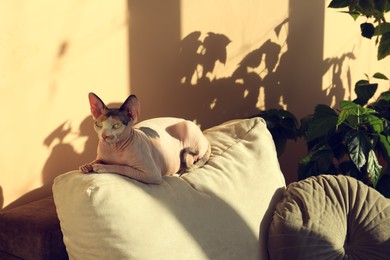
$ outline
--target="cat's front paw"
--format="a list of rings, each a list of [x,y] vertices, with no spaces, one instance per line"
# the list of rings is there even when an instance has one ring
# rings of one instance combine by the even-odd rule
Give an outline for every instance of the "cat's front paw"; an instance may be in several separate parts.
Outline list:
[[[92,168],[92,171],[96,173],[98,173],[107,172],[108,170],[106,166],[107,165],[101,164],[96,164],[92,165],[93,170]]]
[[[79,170],[84,173],[89,173],[94,171],[93,169],[93,165],[89,163],[87,164],[85,164],[79,167]]]

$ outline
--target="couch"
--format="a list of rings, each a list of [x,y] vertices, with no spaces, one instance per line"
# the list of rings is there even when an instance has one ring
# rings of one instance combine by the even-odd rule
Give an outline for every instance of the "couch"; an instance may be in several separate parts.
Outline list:
[[[54,204],[53,197],[50,196],[30,203],[22,206],[0,211],[0,260],[18,260],[22,259],[33,260],[64,260],[68,259],[67,251],[63,242],[63,238],[59,222]]]
[[[53,186],[53,195],[66,249],[70,259],[217,259],[383,259],[390,258],[390,202],[373,189],[349,177],[322,175],[286,186],[278,161],[273,141],[262,118],[228,121],[204,131],[211,144],[212,155],[206,166],[181,176],[164,176],[162,185],[147,185],[126,177],[109,173],[83,174],[78,171],[69,172],[56,177]]]

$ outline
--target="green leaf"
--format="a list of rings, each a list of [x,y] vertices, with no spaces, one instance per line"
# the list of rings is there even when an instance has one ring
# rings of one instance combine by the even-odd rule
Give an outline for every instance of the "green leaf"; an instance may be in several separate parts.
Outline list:
[[[340,11],[341,13],[345,13],[350,15],[353,19],[355,22],[361,15],[359,12],[355,11]]]
[[[390,80],[383,74],[378,72],[374,74],[373,77],[377,79]]]
[[[378,12],[382,13],[384,12],[386,8],[387,0],[377,0],[375,1],[374,2],[375,7],[378,11]]]
[[[384,22],[386,23],[381,23],[375,28],[375,32],[374,35],[383,35],[385,33],[390,32],[390,23]]]
[[[315,163],[311,161],[312,155],[312,153],[309,153],[299,162],[298,167],[298,180],[302,180],[308,177],[318,175],[315,167]]]
[[[382,35],[379,43],[378,50],[377,59],[380,60],[384,58],[389,55],[390,55],[390,32],[387,32]]]
[[[272,136],[279,156],[284,152],[285,146],[288,139],[292,139],[296,140],[300,134],[299,132],[297,119],[293,114],[285,110],[281,109],[267,109],[269,110],[262,111],[257,115],[264,118],[267,124],[267,128],[270,132]]]
[[[382,133],[384,130],[384,126],[383,121],[382,119],[377,117],[377,116],[372,115],[368,115],[367,118],[367,120],[369,124],[376,133]]]
[[[388,138],[385,136],[380,134],[379,137],[379,141],[380,147],[381,147],[383,152],[384,152],[386,157],[389,158],[390,158],[390,144]]]
[[[389,139],[390,137],[390,121],[385,118],[380,118],[383,120],[383,124],[384,128],[383,132]]]
[[[367,107],[362,107],[363,112],[362,115],[364,115],[377,114],[377,110],[376,112],[374,109]]]
[[[357,104],[351,101],[342,100],[340,103],[341,112],[340,113],[336,124],[336,128],[338,128],[343,122],[344,124],[347,120],[350,125],[351,123],[351,127],[356,127],[358,123],[358,116],[363,112],[361,107]]]
[[[366,16],[369,16],[373,14],[374,12],[374,4],[373,0],[359,0],[359,4],[360,5],[356,6],[361,8],[361,12]]]
[[[341,102],[340,100],[340,108],[343,110],[355,110],[360,106],[355,103],[351,101],[346,100],[342,100]]]
[[[366,38],[371,39],[373,36],[375,32],[375,28],[373,24],[371,23],[369,23],[365,22],[360,25],[361,31],[361,35]]]
[[[353,21],[355,21],[362,15],[358,12],[350,12],[351,17],[355,20]]]
[[[365,74],[367,78],[367,80],[363,80],[363,79],[356,82],[355,87],[358,85],[364,85],[362,86],[370,84],[368,79],[369,79],[368,75],[366,74]]]
[[[354,102],[344,100],[340,102],[341,112],[340,112],[336,126],[337,128],[343,123],[347,123],[351,128],[355,128],[355,129],[360,126],[360,125],[368,122],[367,116],[368,117],[373,114],[374,114],[378,113],[373,109],[368,107],[363,107],[358,104]]]
[[[307,142],[310,142],[317,138],[326,137],[331,131],[335,130],[338,116],[336,112],[331,108],[329,106],[320,104],[316,106],[314,115],[312,119],[307,123],[308,125],[306,137]]]
[[[334,155],[331,148],[327,145],[323,145],[316,150],[308,153],[299,163],[298,172],[298,177],[300,180],[308,177],[326,173],[336,173],[335,168],[333,162]]]
[[[265,119],[267,123],[267,128],[272,132],[278,131],[281,136],[285,136],[288,139],[295,139],[299,136],[298,129],[298,122],[295,116],[291,112],[281,109],[269,109],[259,113],[259,116]]]
[[[367,170],[368,176],[367,176],[371,182],[374,188],[375,188],[381,175],[382,167],[379,163],[376,156],[375,152],[372,150],[370,150],[368,154],[367,166]]]
[[[352,1],[353,0],[332,0],[330,4],[327,6],[330,8],[341,8],[348,7],[349,5]]]
[[[380,98],[382,100],[386,101],[390,101],[390,91],[385,91],[387,92],[382,92]]]
[[[355,85],[355,93],[357,94],[357,98],[354,102],[360,105],[365,105],[374,95],[377,90],[378,86],[378,84],[374,83],[375,84],[371,84],[366,80],[359,80]]]
[[[371,144],[368,138],[363,131],[357,130],[352,130],[347,133],[345,138],[349,154],[351,159],[359,170],[365,165],[367,161],[367,157],[368,153],[371,149]]]

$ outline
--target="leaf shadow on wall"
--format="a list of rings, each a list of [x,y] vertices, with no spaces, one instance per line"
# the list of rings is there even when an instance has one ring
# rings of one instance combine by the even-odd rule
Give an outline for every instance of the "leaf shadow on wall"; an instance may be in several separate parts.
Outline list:
[[[44,142],[48,148],[51,144],[56,138],[59,142],[52,148],[51,153],[44,166],[42,172],[42,181],[51,185],[55,177],[62,173],[77,169],[81,165],[87,162],[89,162],[95,159],[96,155],[97,140],[95,132],[93,128],[93,121],[92,116],[88,116],[80,124],[78,133],[77,133],[75,138],[86,138],[83,149],[80,153],[76,151],[71,141],[66,142],[65,139],[67,136],[71,136],[71,127],[67,127],[63,124],[49,135]]]
[[[226,35],[209,32],[202,42],[200,39],[201,32],[196,31],[186,36],[181,42],[177,62],[178,77],[180,82],[174,91],[176,100],[175,103],[180,109],[180,113],[194,119],[204,128],[235,118],[245,118],[254,115],[260,111],[256,106],[262,82],[262,78],[255,72],[247,70],[261,64],[263,54],[267,57],[279,55],[279,50],[266,49],[272,44],[270,40],[258,49],[248,54],[240,63],[238,67],[232,75],[228,77],[216,78],[213,73],[217,63],[226,64],[227,47],[231,41]],[[196,115],[194,112],[194,107],[196,107]]]
[[[307,65],[312,59],[300,59],[297,51],[291,50],[291,40],[289,34],[284,41],[281,32],[282,28],[290,26],[288,18],[279,25],[274,28],[275,37],[268,39],[257,48],[250,50],[238,64],[230,76],[221,78],[209,76],[217,73],[206,73],[202,72],[204,55],[207,51],[199,39],[200,32],[194,32],[186,36],[182,41],[179,50],[177,71],[180,84],[175,85],[175,89],[171,90],[174,95],[165,98],[167,103],[173,104],[181,109],[173,108],[169,113],[175,113],[179,117],[186,117],[199,123],[203,129],[232,119],[249,117],[257,115],[261,110],[274,109],[286,109],[294,114],[298,120],[313,112],[316,104],[325,104],[337,107],[340,101],[346,98],[351,99],[352,86],[350,70],[348,66],[349,61],[355,59],[353,51],[325,59],[320,59],[308,69]],[[305,146],[302,139],[297,142],[288,146],[288,150],[279,158],[282,170],[288,184],[296,180],[296,169],[298,162],[305,154]],[[212,58],[207,63],[225,63],[225,57],[227,49],[226,41],[214,41],[218,47],[210,48],[217,54],[207,56]],[[329,77],[329,86],[322,87],[322,79],[325,75]],[[174,96],[174,100],[168,101],[166,100]],[[313,71],[317,71],[313,77]]]
[[[61,174],[69,171],[78,169],[79,166],[83,164],[91,161],[96,158],[96,151],[98,140],[95,132],[93,128],[93,121],[92,116],[87,116],[80,124],[78,131],[74,133],[68,121],[61,124],[47,136],[43,143],[51,152],[42,170],[42,186],[25,194],[13,202],[4,209],[17,207],[50,195],[54,178]],[[85,139],[84,146],[81,152],[76,151],[72,141],[80,138]]]
[[[257,48],[251,51],[240,61],[232,75],[227,77],[217,78],[214,74],[215,65],[219,63],[226,64],[227,49],[230,39],[225,35],[209,32],[202,42],[201,38],[201,32],[195,31],[184,37],[180,44],[176,67],[177,77],[176,81],[180,81],[172,91],[174,100],[168,102],[176,105],[169,112],[181,117],[186,116],[200,124],[204,129],[231,119],[252,117],[262,110],[272,108],[280,109],[289,108],[290,101],[286,93],[294,92],[294,86],[288,78],[291,71],[291,63],[288,48],[287,40],[281,44],[269,39]],[[332,68],[332,83],[326,89],[318,91],[321,95],[315,98],[321,103],[328,104],[337,103],[344,98],[346,86],[343,82],[342,68],[345,61],[349,59],[354,59],[354,54],[350,52],[338,57],[329,58],[322,61],[321,68],[324,74]],[[279,37],[280,27],[288,25],[288,18],[274,29],[275,33]],[[347,89],[352,89],[349,69],[347,75],[348,84]],[[307,88],[319,88],[322,86],[307,86]],[[305,95],[297,91],[297,95]],[[262,100],[259,99],[262,91]]]
[[[338,105],[340,101],[345,99],[352,100],[352,91],[353,93],[352,87],[353,83],[352,81],[350,68],[347,69],[346,76],[345,75],[347,82],[346,86],[343,82],[344,74],[343,68],[344,64],[350,60],[354,60],[356,58],[353,51],[342,54],[340,57],[334,57],[325,59],[323,63],[324,73],[331,69],[332,81],[324,90],[325,96],[326,94],[326,99],[325,104],[330,105],[333,103]],[[348,90],[348,94],[346,97],[346,90]]]

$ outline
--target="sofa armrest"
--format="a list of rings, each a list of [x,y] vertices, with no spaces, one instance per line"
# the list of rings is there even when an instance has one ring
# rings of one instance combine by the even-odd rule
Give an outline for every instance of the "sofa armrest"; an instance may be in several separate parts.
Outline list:
[[[56,259],[60,260],[68,258],[65,248],[59,222],[52,197],[48,197],[16,208],[0,211],[0,259],[41,259],[43,260]]]

